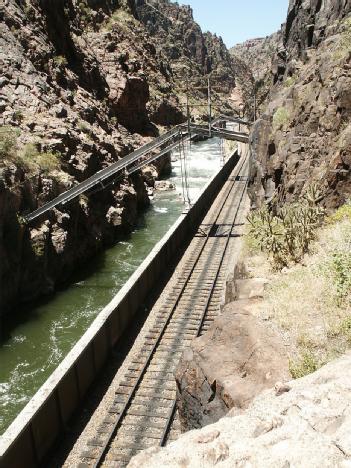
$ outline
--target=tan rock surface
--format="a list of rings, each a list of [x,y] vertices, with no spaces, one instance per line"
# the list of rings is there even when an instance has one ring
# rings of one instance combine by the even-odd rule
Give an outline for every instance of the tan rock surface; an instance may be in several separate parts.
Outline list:
[[[207,333],[193,341],[190,348],[185,349],[176,373],[178,404],[179,415],[184,429],[190,429],[202,427],[215,421],[226,414],[231,408],[244,409],[263,389],[272,387],[276,382],[290,379],[288,368],[288,360],[283,346],[277,334],[265,326],[264,322],[250,313],[248,308],[243,307],[234,302],[225,307],[222,315],[216,319]]]
[[[195,430],[185,434],[165,448],[156,447],[142,452],[131,460],[128,468],[175,467],[204,468],[216,466],[222,468],[244,467],[275,468],[297,467],[302,468],[347,468],[351,466],[351,352],[341,358],[328,364],[313,374],[298,380],[290,382],[291,389],[280,394],[273,389],[261,393],[244,413],[239,415],[229,414],[216,423],[201,430]]]

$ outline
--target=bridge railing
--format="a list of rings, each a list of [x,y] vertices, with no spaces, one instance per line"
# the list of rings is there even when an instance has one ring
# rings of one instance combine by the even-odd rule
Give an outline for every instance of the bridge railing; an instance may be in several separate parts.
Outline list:
[[[102,183],[116,174],[125,171],[127,175],[133,173],[174,149],[182,138],[189,138],[188,132],[189,128],[192,134],[208,135],[209,130],[207,126],[182,124],[177,126],[126,156],[88,178],[32,212],[24,217],[28,223],[38,218],[55,207],[66,204],[92,188]],[[221,137],[227,139],[239,141],[244,143],[248,142],[248,134],[218,127],[216,126],[219,122],[228,121],[239,123],[239,119],[222,116],[213,122],[212,129],[212,135]],[[154,152],[159,149],[158,153]]]

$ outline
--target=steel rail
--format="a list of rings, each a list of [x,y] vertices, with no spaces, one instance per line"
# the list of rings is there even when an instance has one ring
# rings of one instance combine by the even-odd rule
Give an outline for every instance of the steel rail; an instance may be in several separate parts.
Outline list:
[[[154,355],[169,325],[182,297],[197,266],[210,237],[212,228],[210,228],[207,233],[202,246],[197,254],[190,270],[187,274],[186,278],[169,313],[167,318],[161,329],[155,342],[151,349],[135,383],[129,393],[128,397],[110,431],[109,432],[100,452],[94,462],[93,467],[96,468],[100,467],[104,461],[106,456],[109,452],[110,446],[128,410],[129,409],[137,391],[141,384]],[[237,183],[236,176],[226,194],[214,221],[211,226],[215,226],[226,204],[228,199]],[[167,439],[167,428],[168,432],[172,422],[170,420],[174,415],[175,409],[173,404],[171,413],[167,420],[167,422],[161,442],[165,443]],[[239,173],[243,167],[248,157],[245,157],[237,171]]]
[[[225,138],[236,140],[247,144],[249,136],[247,133],[234,131],[225,129],[222,129],[218,127],[212,127],[212,132],[214,136],[221,136]],[[208,127],[203,126],[199,125],[191,125],[190,129],[195,131],[195,133],[201,134],[208,135]]]
[[[234,228],[241,204],[243,198],[246,190],[247,185],[247,181],[246,181],[241,194],[235,214],[226,238],[226,241],[217,270],[216,275],[214,279],[209,293],[207,298],[197,331],[196,336],[200,336],[206,317],[211,300],[216,286],[217,282],[227,251],[232,232]],[[175,400],[169,413],[168,419],[162,437],[160,444],[161,447],[165,446],[171,426],[172,427],[176,411],[176,400]],[[240,172],[247,161],[247,156],[243,162],[238,172]],[[233,189],[236,179],[232,187]],[[212,232],[210,228],[209,233]]]
[[[146,165],[158,159],[163,156],[163,155],[176,148],[179,144],[179,142],[177,141],[166,148],[159,153],[156,153],[158,154],[152,156],[146,160],[141,162],[137,165],[132,167],[131,169],[127,169],[127,175],[129,175],[139,170]],[[189,135],[185,140],[185,141],[190,140],[190,139]]]
[[[246,121],[240,118],[221,115],[220,116],[216,118],[213,122],[213,126],[214,125],[220,122],[227,121],[244,125],[251,126],[252,124],[252,122]]]

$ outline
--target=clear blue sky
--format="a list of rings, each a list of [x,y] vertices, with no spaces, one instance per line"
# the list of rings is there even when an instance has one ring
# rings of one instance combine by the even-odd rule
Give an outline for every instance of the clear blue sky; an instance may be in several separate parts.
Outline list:
[[[194,12],[194,18],[200,25],[203,31],[210,31],[222,37],[227,46],[230,47],[251,38],[266,36],[278,30],[282,23],[286,21],[289,0],[178,0],[178,4],[183,4],[190,5]]]

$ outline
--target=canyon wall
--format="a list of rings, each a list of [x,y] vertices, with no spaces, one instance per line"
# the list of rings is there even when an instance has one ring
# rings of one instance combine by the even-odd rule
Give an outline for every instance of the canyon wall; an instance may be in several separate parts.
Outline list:
[[[254,126],[251,136],[251,147],[252,161],[250,193],[254,206],[259,206],[265,201],[269,201],[274,197],[280,202],[296,200],[312,184],[318,184],[323,194],[323,203],[327,209],[331,209],[345,202],[351,195],[350,159],[351,143],[351,63],[351,2],[347,0],[290,0],[287,20],[281,31],[281,40],[272,63],[272,86],[265,104],[265,110]]]
[[[230,52],[235,70],[236,74],[237,92],[241,99],[242,105],[242,111],[249,120],[254,120],[255,116],[255,107],[256,109],[256,115],[263,111],[264,106],[272,85],[272,78],[271,74],[272,62],[282,38],[282,33],[279,31],[269,36],[248,40],[231,48]]]
[[[130,232],[135,224],[139,212],[148,205],[147,184],[154,184],[148,169],[131,177],[117,178],[108,188],[78,199],[66,206],[59,206],[42,219],[27,226],[23,216],[122,157],[159,134],[162,126],[178,124],[185,119],[172,56],[164,52],[159,43],[162,37],[152,37],[150,31],[141,20],[140,2],[132,0],[29,0],[5,0],[0,8],[0,58],[2,65],[0,87],[0,316],[12,310],[16,304],[53,292],[58,284],[69,280],[71,273],[99,251]],[[189,10],[169,3],[169,10],[180,17],[184,28],[189,30],[189,39],[183,44],[178,65],[186,56],[197,57],[199,61],[198,76],[202,76],[227,49],[218,38],[212,41],[203,35],[198,25],[191,20]],[[170,159],[165,158],[154,167],[158,174],[170,171]],[[212,45],[208,50],[205,45],[208,41]],[[163,7],[163,2],[152,10]],[[175,40],[175,49],[181,46]]]
[[[182,104],[182,110],[186,110],[186,91],[188,87],[192,116],[206,119],[207,85],[207,76],[210,75],[215,109],[231,113],[232,108],[228,101],[228,96],[235,84],[235,71],[232,59],[228,50],[223,42],[222,38],[208,32],[203,33],[199,25],[194,21],[192,8],[185,5],[179,5],[168,0],[136,0],[138,16],[155,42],[156,49],[165,62],[169,63],[171,71],[176,83],[177,92]],[[195,106],[198,104],[204,104],[206,109]]]

